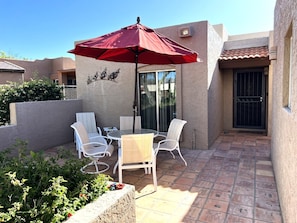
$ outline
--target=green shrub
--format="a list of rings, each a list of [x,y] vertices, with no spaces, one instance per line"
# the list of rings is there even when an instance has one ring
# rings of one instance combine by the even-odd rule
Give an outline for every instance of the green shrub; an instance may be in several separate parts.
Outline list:
[[[0,152],[0,222],[7,222],[11,223],[20,222],[61,222],[65,220],[81,207],[97,198],[108,190],[108,181],[112,179],[105,174],[93,175],[83,174],[80,170],[87,160],[78,160],[77,157],[62,148],[59,150],[58,154],[52,157],[47,157],[42,153],[28,152],[26,148],[27,144],[22,141],[17,141],[15,145],[19,152],[17,156],[13,157],[10,153],[11,149]]]
[[[63,98],[62,89],[60,86],[52,82],[48,79],[31,79],[33,80],[22,83],[12,83],[5,85],[0,86],[0,125],[10,124],[10,119],[9,104],[15,102],[37,101],[56,100],[60,100]]]

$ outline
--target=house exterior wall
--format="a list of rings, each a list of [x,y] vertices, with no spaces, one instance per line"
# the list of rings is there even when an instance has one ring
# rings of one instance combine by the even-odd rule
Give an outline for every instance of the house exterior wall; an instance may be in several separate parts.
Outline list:
[[[199,149],[208,149],[220,133],[224,130],[235,130],[233,127],[233,69],[228,69],[220,70],[218,64],[218,60],[222,52],[223,48],[229,49],[269,45],[270,37],[268,32],[250,34],[233,36],[228,36],[222,24],[214,26],[205,21],[190,23],[155,29],[156,31],[185,46],[197,51],[202,62],[178,65],[149,65],[139,64],[138,72],[144,72],[168,69],[176,69],[177,107],[177,117],[188,121],[183,130],[181,146],[183,147]],[[78,98],[83,100],[83,107],[84,111],[93,111],[97,114],[98,124],[101,126],[114,126],[119,127],[119,116],[124,115],[133,115],[132,110],[132,106],[134,94],[134,73],[135,65],[128,63],[119,63],[100,61],[85,57],[76,56],[76,60],[77,92]],[[88,75],[91,79],[98,71],[99,74],[106,68],[108,74],[120,68],[120,73],[115,82],[103,80],[98,80],[87,84]],[[179,37],[179,30],[184,27],[191,27],[192,37]],[[268,104],[268,112],[270,115],[272,105]],[[250,67],[257,67],[257,64],[249,64]],[[247,63],[238,65],[239,67],[244,65],[246,69]]]
[[[73,59],[64,57],[60,57],[52,60],[52,68],[50,78],[53,80],[58,80],[60,85],[61,83],[67,84],[67,75],[62,75],[62,70],[67,70],[76,68],[75,67],[75,62]]]
[[[9,82],[22,82],[23,80],[23,73],[17,72],[0,72],[0,84],[7,84],[9,80]]]
[[[199,53],[199,57],[202,62],[178,65],[176,67],[181,69],[176,69],[178,75],[176,80],[177,86],[177,95],[180,95],[177,101],[177,105],[180,111],[177,115],[177,117],[188,121],[183,130],[181,146],[186,148],[205,149],[209,149],[208,136],[208,80],[208,35],[209,23],[205,21],[185,24],[156,29],[156,31],[172,39],[177,42],[194,50]],[[191,27],[192,37],[180,38],[178,30],[183,27]]]
[[[218,65],[218,59],[221,54],[227,36],[223,36],[223,32],[220,36],[214,27],[208,24],[207,41],[207,70],[208,80],[207,87],[208,97],[207,95],[208,101],[207,110],[206,115],[207,113],[208,127],[208,147],[210,147],[218,136],[222,131],[223,127],[223,117],[224,113],[223,108],[224,108],[223,103],[223,91],[224,87],[223,82],[223,77]]]
[[[177,97],[177,117],[188,121],[183,130],[181,147],[192,148],[194,144],[196,149],[208,149],[212,140],[215,136],[210,140],[208,135],[209,121],[208,111],[209,103],[209,95],[208,82],[212,82],[215,76],[219,74],[214,61],[218,59],[221,49],[217,49],[213,55],[207,44],[218,43],[219,47],[223,42],[219,39],[218,35],[213,29],[211,35],[215,34],[217,36],[208,42],[208,31],[210,27],[207,21],[179,25],[156,29],[156,31],[198,52],[202,62],[178,65],[149,65],[139,64],[139,72],[148,71],[170,69],[176,69]],[[99,126],[114,126],[119,127],[119,120],[121,115],[133,115],[132,108],[134,93],[135,64],[131,63],[120,63],[101,61],[76,55],[77,98],[83,100],[83,111],[95,111],[97,120]],[[99,80],[87,84],[88,76],[93,77],[98,71],[99,74],[106,68],[108,74],[120,68],[120,72],[118,77],[115,81]],[[179,28],[186,26],[191,27],[193,36],[183,38],[179,37]],[[209,73],[208,58],[214,55],[217,57],[212,60],[210,75]],[[218,106],[211,102],[212,109],[215,110]],[[218,125],[215,132],[218,133],[222,125]],[[218,82],[217,86],[223,83]],[[218,123],[222,123],[221,119]],[[216,98],[216,95],[211,96]]]
[[[228,131],[233,129],[233,70],[231,69],[227,69],[223,71],[223,82],[224,86],[223,97],[223,109],[224,113],[223,118],[223,127],[224,131]]]
[[[297,46],[297,11],[296,13],[297,3],[295,0],[277,0],[274,15],[274,44],[277,49],[276,60],[272,61],[274,68],[273,91],[272,144],[272,159],[277,185],[281,208],[284,222],[297,222],[297,214],[296,210],[297,204],[297,164],[296,160],[297,148],[297,139],[296,135],[297,129]],[[292,55],[292,77],[291,81],[292,85],[292,98],[291,110],[283,105],[284,92],[288,89],[284,89],[284,76],[287,72],[284,67],[285,61],[284,57],[285,53],[285,38],[291,24],[292,24],[292,44],[293,48]]]
[[[273,115],[272,117],[273,97],[273,88],[274,70],[274,65],[275,63],[273,62],[274,58],[272,57],[274,57],[273,53],[270,53],[269,57],[271,62],[268,70],[267,91],[267,98],[268,96],[267,103],[267,122],[266,126],[267,130],[267,135],[271,137],[272,135],[272,121]],[[274,44],[274,31],[271,31],[269,34],[269,45],[271,48]]]

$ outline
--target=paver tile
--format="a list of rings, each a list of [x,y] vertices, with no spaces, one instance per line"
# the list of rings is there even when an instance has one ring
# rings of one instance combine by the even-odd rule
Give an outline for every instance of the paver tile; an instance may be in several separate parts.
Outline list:
[[[136,223],[178,223],[182,222],[193,223],[282,223],[282,218],[271,159],[270,138],[264,135],[247,132],[242,133],[236,132],[229,132],[218,137],[209,150],[203,150],[181,149],[183,154],[189,165],[185,166],[178,155],[174,160],[169,152],[159,152],[157,160],[158,191],[154,192],[152,176],[145,174],[143,170],[131,171],[123,171],[123,182],[135,185]],[[118,174],[113,174],[112,169],[117,160],[117,151],[110,157],[104,157],[104,161],[108,162],[111,168],[105,173],[113,177],[114,181],[118,181]],[[75,146],[73,143],[67,146],[76,154]],[[53,154],[55,150],[49,150],[49,154]]]

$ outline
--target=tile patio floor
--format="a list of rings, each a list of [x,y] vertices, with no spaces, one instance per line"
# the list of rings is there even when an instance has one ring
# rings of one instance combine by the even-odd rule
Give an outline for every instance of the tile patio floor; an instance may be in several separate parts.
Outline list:
[[[216,223],[262,223],[266,222],[281,223],[282,219],[271,160],[270,141],[269,137],[259,134],[246,133],[234,133],[222,134],[215,142],[210,150],[202,150],[182,149],[182,153],[189,164],[186,167],[178,155],[174,160],[169,152],[159,152],[157,159],[158,191],[153,193],[152,175],[145,175],[143,170],[131,171],[124,171],[123,180],[126,183],[135,185],[136,191],[136,219],[137,223],[175,223],[179,222]],[[115,152],[111,158],[104,158],[105,161],[111,164],[111,169],[106,173],[112,176],[115,181],[119,180],[117,174],[112,174],[112,169],[117,158],[117,153]]]

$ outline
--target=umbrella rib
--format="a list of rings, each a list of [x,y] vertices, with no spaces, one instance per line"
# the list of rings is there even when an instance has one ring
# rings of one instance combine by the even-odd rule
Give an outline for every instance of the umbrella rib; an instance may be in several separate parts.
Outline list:
[[[139,55],[144,52],[149,50],[145,49],[144,49],[140,51],[138,51],[138,47],[137,46],[137,50],[136,50],[131,47],[127,49],[131,51],[134,53]]]

